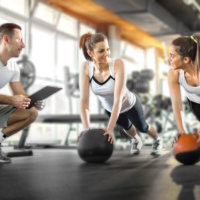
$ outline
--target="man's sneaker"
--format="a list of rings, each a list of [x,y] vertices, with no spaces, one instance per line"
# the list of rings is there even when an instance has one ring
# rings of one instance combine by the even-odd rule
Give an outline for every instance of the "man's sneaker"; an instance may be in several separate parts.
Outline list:
[[[130,153],[133,154],[139,154],[142,147],[143,147],[143,143],[141,139],[140,140],[132,139],[131,142],[131,146]]]
[[[163,142],[161,138],[157,138],[159,139],[154,140],[152,146],[151,155],[160,155],[161,150],[163,146]]]
[[[10,158],[6,156],[6,155],[2,150],[0,145],[0,163],[10,163],[11,161],[11,159]]]

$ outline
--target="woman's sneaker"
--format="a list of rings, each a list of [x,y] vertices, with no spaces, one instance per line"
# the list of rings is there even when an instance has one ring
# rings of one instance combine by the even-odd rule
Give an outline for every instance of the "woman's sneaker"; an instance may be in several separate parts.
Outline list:
[[[157,138],[159,139],[154,140],[152,146],[151,155],[160,155],[161,149],[162,151],[163,143],[162,138]]]
[[[143,147],[143,143],[142,140],[140,140],[132,139],[131,142],[131,147],[130,152],[132,155],[139,154],[142,147]]]

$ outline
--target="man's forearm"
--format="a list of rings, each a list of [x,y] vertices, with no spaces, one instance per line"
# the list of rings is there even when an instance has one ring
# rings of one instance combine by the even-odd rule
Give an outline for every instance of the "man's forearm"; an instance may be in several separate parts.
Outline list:
[[[4,95],[0,94],[0,104],[7,104],[12,105],[13,103],[13,96]]]

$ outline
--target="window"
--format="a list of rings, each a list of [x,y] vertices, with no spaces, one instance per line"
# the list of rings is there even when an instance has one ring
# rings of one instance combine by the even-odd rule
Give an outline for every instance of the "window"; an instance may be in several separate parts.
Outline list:
[[[21,15],[25,15],[26,13],[26,4],[27,0],[0,0],[0,6],[7,9],[12,11],[13,12],[17,13]]]
[[[39,2],[37,6],[33,16],[36,18],[41,20],[47,23],[52,24],[56,24],[58,16],[58,11],[54,9],[54,8],[40,2]]]
[[[70,68],[70,72],[74,73],[77,72],[78,68],[77,64],[75,62],[76,59],[74,58],[77,56],[76,51],[77,45],[77,41],[75,41],[66,37],[58,36],[57,41],[57,49],[56,53],[57,57],[57,63],[56,78],[63,81],[65,77],[63,73],[64,73],[64,67],[66,67],[66,66]]]
[[[139,71],[144,68],[145,62],[144,64],[145,56],[144,50],[135,46],[127,44],[126,42],[121,42],[121,46],[122,52],[121,54],[122,58],[123,58],[132,63],[132,67],[134,71],[135,70]]]
[[[70,16],[65,14],[61,14],[58,24],[57,28],[58,30],[68,34],[74,37],[77,37],[78,33],[77,34],[77,29],[78,21],[74,18]]]
[[[32,27],[32,31],[31,56],[30,58],[36,67],[36,74],[38,78],[42,78],[54,80],[55,76],[55,34],[47,29],[44,29],[38,26],[34,25]]]
[[[92,28],[84,24],[80,24],[80,36],[84,34],[89,32],[93,34],[96,32],[95,29]]]
[[[77,45],[77,41],[75,41],[66,37],[61,36],[57,36],[57,49],[56,53],[57,57],[56,80],[61,81],[63,84],[63,96],[59,98],[57,94],[56,106],[61,108],[56,112],[60,114],[64,114],[68,113],[70,114],[78,112],[77,111],[77,100],[72,97],[72,94],[67,94],[69,93],[67,92],[71,90],[71,88],[68,84],[73,84],[79,81],[75,79],[78,77],[74,74],[78,74],[78,69],[76,61],[77,53],[76,55]],[[66,77],[66,68],[68,69],[69,73],[69,77]],[[72,103],[69,98],[72,98],[74,103],[70,105],[70,103]],[[72,91],[74,95],[75,94],[79,91]]]

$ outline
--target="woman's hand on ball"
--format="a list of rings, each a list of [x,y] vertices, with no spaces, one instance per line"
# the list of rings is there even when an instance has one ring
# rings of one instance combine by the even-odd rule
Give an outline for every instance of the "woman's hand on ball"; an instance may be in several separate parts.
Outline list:
[[[103,134],[104,136],[108,135],[108,143],[109,141],[112,145],[114,142],[114,136],[111,131],[110,133],[107,129],[101,128],[102,129],[106,132]]]
[[[173,147],[174,143],[176,143],[177,142],[179,137],[183,134],[186,134],[184,133],[177,133],[174,137],[172,144]]]

